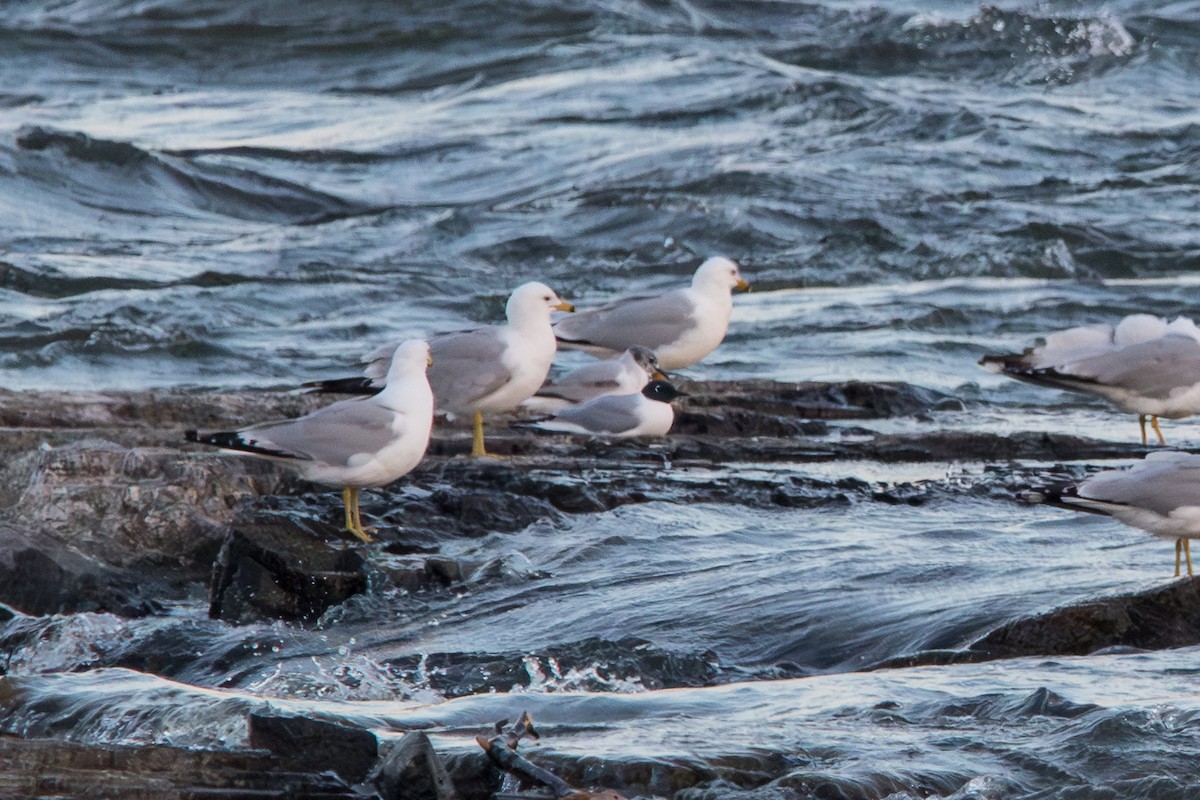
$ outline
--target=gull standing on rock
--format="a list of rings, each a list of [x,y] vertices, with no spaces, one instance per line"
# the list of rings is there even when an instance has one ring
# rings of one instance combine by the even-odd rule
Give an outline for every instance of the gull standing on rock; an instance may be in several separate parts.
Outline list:
[[[424,340],[409,340],[396,347],[381,389],[371,396],[340,401],[296,419],[254,425],[235,431],[201,434],[194,430],[185,431],[186,440],[282,463],[310,481],[342,487],[346,529],[365,542],[373,541],[362,524],[359,508],[359,491],[363,488],[377,488],[393,482],[415,468],[424,455],[429,442],[433,411],[433,396],[425,373],[430,364],[430,347]]]
[[[1147,415],[1161,445],[1167,444],[1158,424],[1158,418],[1180,419],[1200,412],[1200,331],[1191,319],[1181,317],[1172,321],[1146,314],[1125,316],[1116,326],[1101,324],[1073,328],[1048,335],[1043,346],[1028,348],[1021,354],[987,355],[979,363],[992,371],[1035,384],[1097,395],[1105,398],[1124,411],[1138,414],[1143,445],[1147,444],[1146,423]]]
[[[639,391],[652,380],[666,380],[667,376],[660,370],[655,354],[647,348],[635,344],[615,358],[596,361],[582,366],[553,381],[549,381],[531,398],[524,402],[525,407],[548,412],[555,411],[572,404],[584,402],[605,395],[631,394]]]
[[[574,311],[572,305],[559,299],[553,290],[539,282],[528,282],[513,291],[506,305],[507,324],[438,335],[428,340],[434,357],[428,376],[437,409],[450,415],[473,414],[472,456],[486,456],[483,432],[483,414],[511,411],[534,394],[545,381],[557,350],[551,319],[552,311]],[[388,368],[388,353],[375,351],[362,377],[315,382],[304,385],[318,392],[370,393],[379,390],[381,376]]]
[[[732,290],[749,290],[749,284],[742,278],[738,265],[728,258],[714,257],[706,260],[696,271],[690,286],[655,295],[621,299],[605,306],[584,311],[555,323],[554,330],[561,345],[577,348],[601,356],[612,356],[633,345],[647,347],[655,353],[662,368],[668,370],[683,368],[699,362],[719,346],[725,337],[732,310]]]
[[[668,433],[674,421],[674,410],[670,402],[683,395],[670,382],[655,380],[650,382],[640,391],[622,395],[604,395],[564,409],[548,419],[519,423],[519,427],[528,427],[555,432],[618,437],[651,436],[662,436]]]
[[[1200,455],[1174,451],[1149,453],[1142,461],[1127,469],[1106,471],[1093,475],[1075,486],[1053,490],[1037,490],[1025,493],[1024,498],[1030,502],[1041,502],[1069,509],[1103,514],[1162,538],[1175,539],[1176,558],[1175,577],[1179,577],[1181,552],[1186,558],[1188,576],[1193,575],[1189,543],[1191,538],[1200,538]]]

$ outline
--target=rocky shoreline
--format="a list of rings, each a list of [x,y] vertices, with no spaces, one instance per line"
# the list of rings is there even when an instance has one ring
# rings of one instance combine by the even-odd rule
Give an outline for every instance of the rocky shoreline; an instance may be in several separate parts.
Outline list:
[[[270,464],[221,455],[182,444],[184,428],[217,429],[304,412],[326,401],[312,396],[280,393],[212,394],[181,390],[96,394],[0,393],[0,598],[6,653],[37,635],[39,617],[93,611],[134,618],[161,615],[169,604],[206,593],[211,618],[234,624],[276,619],[307,626],[379,579],[408,592],[445,591],[462,581],[468,566],[439,552],[440,541],[520,529],[534,522],[648,502],[733,503],[753,507],[810,507],[866,501],[920,505],[949,491],[1008,498],[1035,478],[1079,476],[1078,460],[1135,456],[1140,448],[1065,435],[958,432],[931,423],[934,416],[964,411],[959,400],[907,384],[739,382],[690,384],[672,436],[660,441],[604,441],[496,430],[488,448],[506,459],[468,459],[469,432],[439,425],[427,460],[403,482],[364,496],[363,513],[376,525],[379,544],[365,549],[341,531],[338,493],[309,486]],[[379,752],[368,730],[324,736],[301,723],[284,725],[263,718],[247,752],[91,746],[10,736],[0,739],[0,797],[70,790],[101,774],[119,774],[103,790],[111,797],[188,797],[216,791],[227,797],[446,797],[485,798],[500,785],[483,755],[454,759],[446,778],[427,741]],[[1184,579],[1154,589],[1092,600],[1012,622],[957,650],[914,653],[871,666],[876,669],[1045,655],[1084,655],[1108,648],[1168,648],[1200,643],[1200,584]],[[744,467],[862,460],[881,462],[1049,463],[1033,474],[1016,463],[975,476],[967,487],[931,482],[878,484],[856,479],[760,474]],[[670,654],[635,640],[587,647],[581,661],[635,665],[647,688],[715,685],[736,680],[796,677],[778,670],[752,675],[724,672],[711,653]],[[523,652],[474,658],[429,653],[440,680],[433,688],[450,698],[521,684]],[[173,656],[150,636],[100,664],[172,674]],[[901,434],[877,432],[867,422],[896,416],[930,422],[925,431]],[[0,678],[0,694],[10,710],[22,704],[19,679]],[[687,468],[713,470],[712,480],[690,480]],[[399,661],[388,666],[401,673],[429,666]],[[537,654],[571,665],[572,651]],[[333,744],[353,748],[352,755],[326,753]],[[391,754],[410,753],[402,765]]]

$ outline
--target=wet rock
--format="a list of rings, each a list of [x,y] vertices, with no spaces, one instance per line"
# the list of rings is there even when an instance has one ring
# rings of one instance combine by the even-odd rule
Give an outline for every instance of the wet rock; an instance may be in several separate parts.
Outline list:
[[[0,798],[62,797],[133,798],[140,800],[174,800],[191,797],[221,797],[230,800],[308,798],[314,800],[361,799],[365,797],[335,773],[315,770],[304,764],[284,766],[279,759],[267,753],[196,750],[159,745],[128,747],[77,744],[59,739],[49,740],[0,737]]]
[[[317,772],[331,771],[354,784],[362,782],[375,766],[378,755],[378,741],[372,733],[360,728],[296,716],[277,716],[252,713],[249,718],[249,739],[251,747],[272,752],[284,764],[293,769]]]
[[[787,383],[768,380],[747,380],[684,385],[689,395],[687,406],[703,408],[726,407],[746,409],[763,414],[810,419],[866,419],[925,414],[949,396],[934,390],[899,382],[864,382],[860,381]]]
[[[117,567],[164,566],[191,572],[188,577],[201,577],[209,566],[238,504],[278,488],[276,469],[262,463],[240,462],[218,465],[210,461],[189,458],[176,449],[126,446],[101,438],[87,438],[59,446],[41,446],[4,461],[0,474],[0,509],[33,532],[52,531],[69,538],[73,549]]]
[[[1086,655],[1105,648],[1118,647],[1158,649],[1200,645],[1200,578],[1189,578],[1130,594],[1118,595],[1056,609],[1047,613],[1013,621],[987,634],[966,648],[980,660],[1035,655]]]
[[[904,668],[918,666],[959,664],[1031,656],[1077,656],[1101,653],[1185,647],[1200,644],[1200,577],[1179,580],[1139,592],[1112,596],[1065,606],[1040,614],[1011,621],[991,631],[960,650],[931,650],[892,658],[872,665],[867,669]]]
[[[451,777],[433,747],[427,735],[421,732],[409,732],[380,759],[377,771],[371,779],[384,800],[457,800],[458,795]]]
[[[470,653],[439,653],[408,656],[388,661],[388,666],[410,682],[423,682],[443,696],[456,697],[494,690],[517,690],[549,685],[560,690],[611,691],[622,688],[655,689],[702,686],[716,684],[722,674],[715,653],[708,651],[685,653],[666,651],[645,640],[630,637],[616,642],[593,638],[532,653],[494,654]]]
[[[31,615],[70,613],[91,611],[108,612],[124,616],[143,616],[161,610],[161,599],[181,594],[176,588],[135,571],[118,569],[82,553],[53,536],[33,535],[27,530],[0,524],[0,601]],[[0,613],[0,621],[9,618]]]
[[[313,622],[328,609],[365,590],[367,582],[363,559],[355,545],[342,542],[338,531],[331,526],[309,520],[270,516],[239,524],[229,532],[214,564],[210,589],[210,616],[227,621],[244,622],[268,618],[290,619]]]

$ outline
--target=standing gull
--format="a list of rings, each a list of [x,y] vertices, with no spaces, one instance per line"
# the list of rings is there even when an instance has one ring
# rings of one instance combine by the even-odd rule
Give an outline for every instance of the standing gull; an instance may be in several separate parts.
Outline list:
[[[666,380],[667,376],[660,370],[655,354],[647,348],[635,344],[615,358],[596,361],[583,365],[558,379],[545,383],[534,396],[525,402],[524,406],[547,411],[554,411],[572,404],[584,402],[605,395],[631,394],[639,391],[652,380]]]
[[[235,431],[201,434],[194,430],[185,432],[186,440],[286,464],[308,480],[342,487],[346,529],[365,542],[372,541],[360,518],[359,489],[381,487],[409,473],[421,461],[429,442],[434,401],[426,374],[430,359],[430,346],[423,340],[407,340],[395,349],[381,390],[371,396],[340,401],[296,419],[258,424]]]
[[[985,368],[1030,383],[1097,395],[1105,398],[1124,411],[1138,414],[1143,445],[1147,444],[1146,423],[1147,415],[1161,445],[1166,443],[1157,418],[1180,419],[1200,412],[1200,329],[1189,319],[1181,317],[1171,322],[1145,313],[1126,316],[1115,326],[1100,324],[1074,328],[1047,335],[1044,346],[1028,348],[1021,354],[987,355],[980,362]]]
[[[1175,539],[1176,558],[1175,577],[1180,576],[1180,553],[1186,558],[1188,576],[1193,575],[1189,542],[1191,538],[1200,538],[1200,455],[1174,451],[1149,453],[1142,461],[1127,469],[1106,471],[1089,477],[1077,485],[1063,489],[1028,492],[1025,496],[1030,502],[1043,502],[1060,507],[1106,515],[1162,538]]]
[[[552,311],[573,311],[573,306],[563,301],[545,284],[530,281],[513,291],[506,305],[507,324],[438,335],[429,340],[434,362],[428,373],[437,409],[450,415],[473,414],[472,456],[486,456],[483,432],[483,414],[512,410],[538,390],[546,379],[557,348],[550,320]],[[377,350],[371,357],[363,377],[314,382],[306,385],[319,392],[345,392],[370,393],[379,390],[381,378],[388,368],[390,353]]]
[[[749,285],[741,276],[738,265],[728,258],[714,257],[705,261],[696,271],[690,286],[655,295],[620,299],[608,305],[584,311],[555,323],[554,330],[561,344],[602,356],[612,356],[633,345],[640,345],[654,351],[662,368],[668,370],[683,368],[699,362],[720,345],[726,334],[732,310],[732,290],[749,290]]]
[[[525,427],[554,432],[621,437],[646,436],[664,436],[670,429],[674,420],[674,410],[670,402],[683,394],[667,381],[656,380],[650,382],[638,392],[620,395],[609,394],[594,398],[578,405],[567,407],[548,419],[519,424]]]

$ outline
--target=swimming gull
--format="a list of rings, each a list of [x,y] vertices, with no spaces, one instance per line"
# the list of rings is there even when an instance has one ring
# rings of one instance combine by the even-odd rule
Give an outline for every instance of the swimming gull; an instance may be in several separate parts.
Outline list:
[[[1138,414],[1143,445],[1147,444],[1146,425],[1147,415],[1161,444],[1167,444],[1158,423],[1158,418],[1178,419],[1196,414],[1200,409],[1200,331],[1192,320],[1181,317],[1171,321],[1146,314],[1125,316],[1116,326],[1100,324],[1074,328],[1050,334],[1042,346],[1027,348],[1022,354],[986,355],[979,364],[994,371],[1026,382],[1102,396],[1122,410]]]
[[[554,329],[561,345],[582,349],[595,355],[612,356],[633,345],[641,345],[654,351],[662,368],[668,370],[683,368],[699,362],[720,345],[726,334],[732,310],[732,289],[749,290],[749,284],[742,278],[738,265],[726,257],[713,257],[705,261],[696,271],[690,286],[655,295],[620,299],[608,305],[584,311],[555,322]]]
[[[647,348],[637,345],[627,348],[619,357],[595,361],[581,366],[557,379],[547,382],[534,396],[523,403],[525,407],[551,413],[572,404],[585,402],[596,397],[613,394],[618,395],[639,392],[650,380],[666,380],[667,376],[660,370],[655,354]]]
[[[235,431],[201,434],[192,429],[186,432],[186,440],[286,464],[308,480],[342,487],[346,529],[365,542],[372,541],[360,518],[359,489],[385,486],[411,471],[421,461],[429,442],[434,402],[426,373],[430,360],[430,347],[424,340],[409,340],[396,347],[382,389],[372,396],[343,400],[296,419],[257,424]]]
[[[573,311],[573,305],[559,299],[552,289],[540,282],[528,282],[514,290],[506,303],[506,324],[438,335],[429,339],[434,361],[428,375],[437,409],[452,417],[461,414],[473,414],[472,456],[486,456],[483,431],[483,414],[510,411],[536,392],[545,381],[557,349],[551,322],[551,311]],[[390,352],[377,351],[371,355],[363,377],[314,382],[305,385],[319,392],[370,393],[379,389],[381,376],[387,371]]]
[[[1200,537],[1200,455],[1176,451],[1149,453],[1143,460],[1129,468],[1098,473],[1073,486],[1060,489],[1028,492],[1025,499],[1080,511],[1104,514],[1162,538],[1175,539],[1176,557],[1175,577],[1180,576],[1180,554],[1186,557],[1188,575],[1193,576],[1189,540]]]
[[[603,395],[574,406],[567,407],[548,419],[526,422],[518,425],[554,432],[620,437],[647,436],[663,436],[670,430],[674,420],[674,410],[670,402],[683,394],[667,381],[656,380],[650,382],[639,391],[621,395]]]

